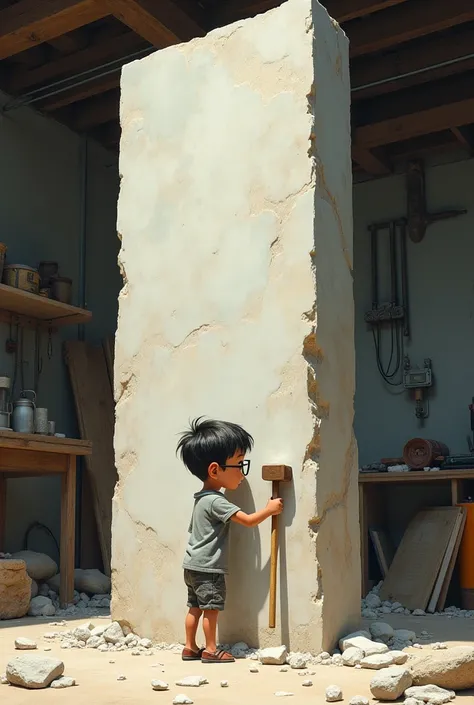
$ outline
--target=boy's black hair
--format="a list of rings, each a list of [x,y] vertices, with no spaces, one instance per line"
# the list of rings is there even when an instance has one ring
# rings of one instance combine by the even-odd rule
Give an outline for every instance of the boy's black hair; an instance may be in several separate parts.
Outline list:
[[[226,461],[238,451],[246,453],[252,449],[254,440],[250,434],[237,424],[218,420],[206,419],[199,417],[190,423],[190,428],[181,434],[180,440],[177,446],[177,452],[190,472],[204,482],[208,477],[208,469],[210,464],[214,462],[224,466]]]

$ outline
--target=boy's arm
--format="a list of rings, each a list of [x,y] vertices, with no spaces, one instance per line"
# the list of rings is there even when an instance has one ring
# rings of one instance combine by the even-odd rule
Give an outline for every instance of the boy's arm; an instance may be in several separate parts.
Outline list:
[[[258,525],[271,516],[276,515],[281,513],[283,509],[283,501],[280,497],[275,499],[270,499],[265,508],[250,514],[248,514],[240,510],[231,517],[231,521],[250,528]]]

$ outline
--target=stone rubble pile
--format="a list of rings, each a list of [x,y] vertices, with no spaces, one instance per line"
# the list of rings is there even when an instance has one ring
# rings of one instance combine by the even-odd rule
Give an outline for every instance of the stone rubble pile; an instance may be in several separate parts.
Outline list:
[[[149,655],[154,655],[152,640],[145,638],[140,638],[127,627],[123,627],[117,622],[106,622],[97,626],[91,622],[87,622],[71,630],[63,631],[51,631],[44,634],[44,639],[49,642],[59,641],[62,649],[81,649],[85,648],[94,649],[100,652],[117,652],[130,650],[133,655],[139,656],[144,654]],[[170,649],[175,650],[177,645],[171,645]],[[163,645],[159,645],[155,648],[163,648]],[[183,646],[179,646],[180,652]]]
[[[416,609],[412,611],[406,608],[399,602],[382,601],[379,596],[383,581],[376,585],[361,602],[362,617],[369,619],[375,619],[391,613],[418,616],[425,616],[426,612],[421,609]],[[464,610],[454,606],[450,606],[442,611],[433,614],[441,615],[450,618],[456,617],[461,618],[474,618],[474,610]]]
[[[111,579],[96,569],[81,570],[77,568],[74,572],[74,594],[73,603],[64,609],[60,608],[59,598],[60,576],[56,562],[45,554],[26,550],[12,554],[0,553],[0,619],[23,617],[27,614],[34,617],[68,616],[81,615],[98,616],[106,610],[110,610],[111,596],[110,598]],[[12,571],[16,571],[15,581],[11,580]]]

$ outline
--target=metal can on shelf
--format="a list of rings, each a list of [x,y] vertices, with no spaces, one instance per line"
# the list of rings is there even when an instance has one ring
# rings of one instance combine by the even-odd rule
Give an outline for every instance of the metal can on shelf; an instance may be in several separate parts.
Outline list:
[[[10,265],[5,265],[3,272],[3,283],[9,286],[35,294],[39,294],[40,282],[40,277],[37,270],[29,266],[18,264],[14,264]]]

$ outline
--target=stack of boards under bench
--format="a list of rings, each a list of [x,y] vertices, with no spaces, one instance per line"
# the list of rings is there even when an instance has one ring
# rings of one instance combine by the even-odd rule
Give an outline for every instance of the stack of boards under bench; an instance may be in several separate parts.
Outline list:
[[[379,594],[381,600],[397,601],[410,610],[421,609],[431,612],[443,610],[460,546],[466,518],[466,513],[463,507],[429,507],[417,513],[410,523],[392,560],[389,547],[383,532],[376,530],[370,531],[377,558],[384,578],[384,582]]]

